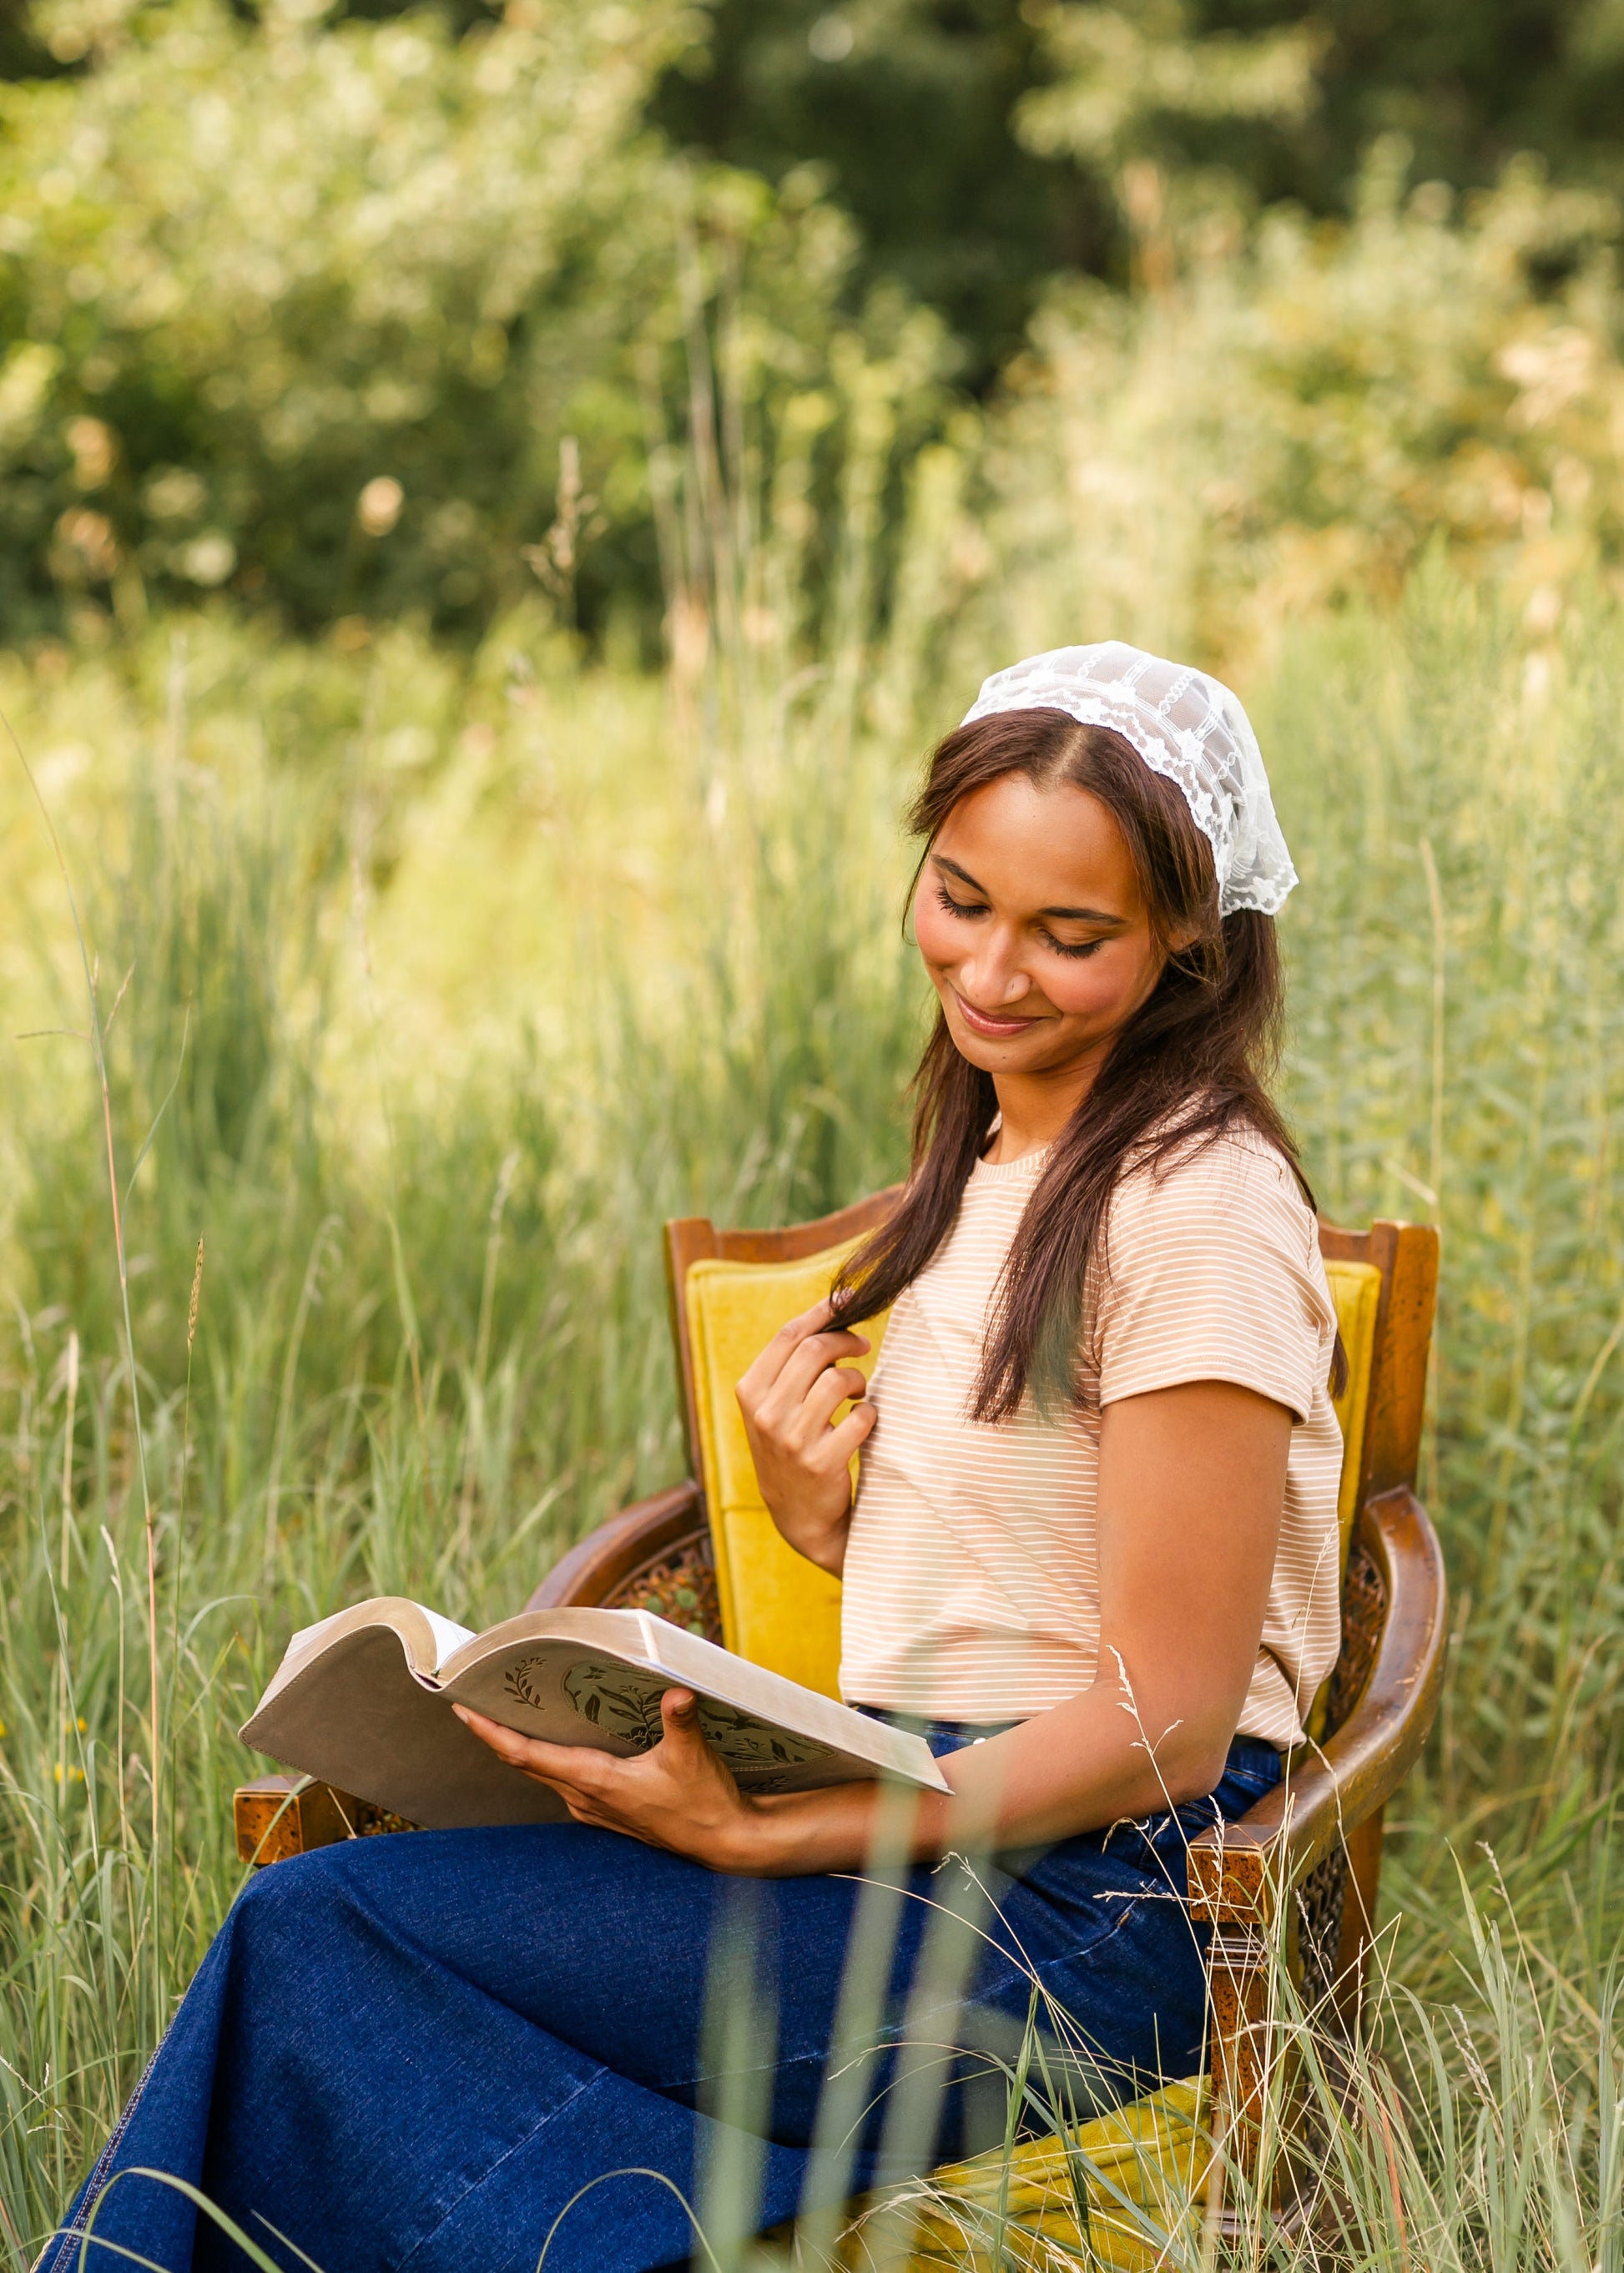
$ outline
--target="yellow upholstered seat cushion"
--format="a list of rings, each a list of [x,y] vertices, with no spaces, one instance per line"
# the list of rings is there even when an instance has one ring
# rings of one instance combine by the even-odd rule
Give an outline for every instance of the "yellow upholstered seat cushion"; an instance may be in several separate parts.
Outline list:
[[[689,1266],[683,1292],[689,1337],[703,1482],[709,1512],[726,1646],[739,1654],[823,1693],[838,1696],[840,1585],[786,1546],[763,1501],[736,1398],[736,1384],[776,1331],[828,1292],[837,1269],[857,1243],[849,1242],[792,1264],[756,1264],[704,1258]],[[884,1316],[864,1324],[871,1352],[855,1362],[867,1375],[883,1338]]]
[[[1007,2157],[1001,2149],[934,2172],[929,2179],[867,2197],[852,2206],[853,2223],[841,2245],[840,2262],[848,2273],[863,2273],[876,2261],[921,2273],[952,2267],[961,2273],[1049,2273],[1053,2267],[1089,2265],[1116,2273],[1149,2273],[1181,2258],[1178,2242],[1199,2219],[1213,2149],[1205,2125],[1205,2085],[1191,2078],[1061,2135],[1019,2143]],[[1087,2242],[1079,2212],[1079,2194],[1086,2202]]]

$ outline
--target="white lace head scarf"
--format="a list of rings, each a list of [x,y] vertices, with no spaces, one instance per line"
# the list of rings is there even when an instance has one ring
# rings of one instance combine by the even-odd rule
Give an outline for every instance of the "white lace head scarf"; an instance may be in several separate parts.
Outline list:
[[[1149,767],[1177,785],[1213,851],[1222,916],[1247,908],[1274,915],[1297,880],[1277,821],[1258,743],[1242,704],[1226,686],[1196,669],[1173,664],[1119,641],[1058,649],[1026,659],[987,678],[963,725],[998,713],[1039,709],[1058,709],[1081,723],[1111,728],[1129,742]]]

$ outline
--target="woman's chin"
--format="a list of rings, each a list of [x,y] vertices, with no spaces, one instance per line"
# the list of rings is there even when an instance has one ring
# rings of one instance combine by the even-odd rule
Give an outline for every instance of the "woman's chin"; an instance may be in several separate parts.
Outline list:
[[[995,1076],[1017,1074],[1032,1069],[1030,1062],[1039,1053],[1030,1031],[998,1039],[979,1033],[960,1018],[949,1018],[950,1033],[960,1055],[979,1069]]]

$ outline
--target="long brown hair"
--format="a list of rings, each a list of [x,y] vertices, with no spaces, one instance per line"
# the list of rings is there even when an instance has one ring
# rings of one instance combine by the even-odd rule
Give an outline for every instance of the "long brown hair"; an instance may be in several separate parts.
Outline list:
[[[1156,987],[1116,1037],[1092,1086],[1054,1144],[1009,1253],[987,1334],[973,1415],[986,1422],[1014,1415],[1030,1386],[1041,1410],[1090,1409],[1084,1308],[1091,1275],[1106,1268],[1105,1230],[1112,1193],[1129,1166],[1154,1174],[1174,1153],[1245,1124],[1278,1148],[1312,1205],[1292,1141],[1267,1092],[1283,1015],[1279,953],[1273,918],[1248,910],[1221,918],[1212,851],[1177,787],[1152,770],[1124,737],[1051,709],[996,714],[951,733],[936,747],[909,824],[925,842],[920,863],[959,800],[1005,775],[1020,772],[1043,791],[1068,783],[1095,796],[1116,819],[1134,864],[1154,935],[1167,958]],[[922,1272],[947,1237],[997,1108],[992,1078],[959,1053],[941,1011],[916,1074],[912,1173],[899,1207],[843,1266],[833,1293],[840,1319],[851,1324],[883,1310]]]

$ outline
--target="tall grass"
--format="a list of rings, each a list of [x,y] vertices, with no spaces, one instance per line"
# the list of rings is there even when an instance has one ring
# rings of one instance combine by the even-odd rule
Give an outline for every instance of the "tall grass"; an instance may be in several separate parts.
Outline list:
[[[276,647],[222,619],[156,626],[133,647],[5,663],[3,695],[68,851],[97,980],[128,1260],[134,1368],[125,1354],[86,999],[48,845],[14,769],[0,792],[10,1032],[1,1109],[4,1437],[0,1472],[0,2262],[24,2267],[138,2072],[237,1885],[229,1793],[250,1762],[234,1736],[291,1626],[368,1592],[403,1589],[475,1621],[515,1608],[568,1540],[680,1465],[658,1236],[670,1213],[767,1221],[822,1212],[895,1174],[906,1152],[901,1099],[924,1011],[898,919],[909,860],[896,820],[914,762],[994,657],[957,654],[932,583],[943,463],[922,469],[892,619],[876,630],[864,580],[884,447],[883,401],[847,479],[852,548],[819,652],[797,646],[793,466],[725,559],[675,560],[673,667],[662,680],[585,664],[542,612],[513,616],[463,664],[398,630],[362,649]],[[1437,1217],[1447,1251],[1427,1482],[1455,1578],[1455,1662],[1440,1737],[1402,1801],[1389,1866],[1388,2021],[1397,2093],[1353,2122],[1342,2227],[1292,2247],[1359,2264],[1618,2267],[1618,1782],[1624,1599],[1616,1537],[1624,1354],[1619,951],[1624,941],[1624,619],[1598,591],[1533,648],[1492,599],[1428,568],[1394,612],[1282,628],[1269,681],[1248,688],[1304,883],[1283,921],[1295,1005],[1286,1092],[1327,1211]],[[157,1619],[150,1615],[133,1399],[139,1388],[154,1516]]]

